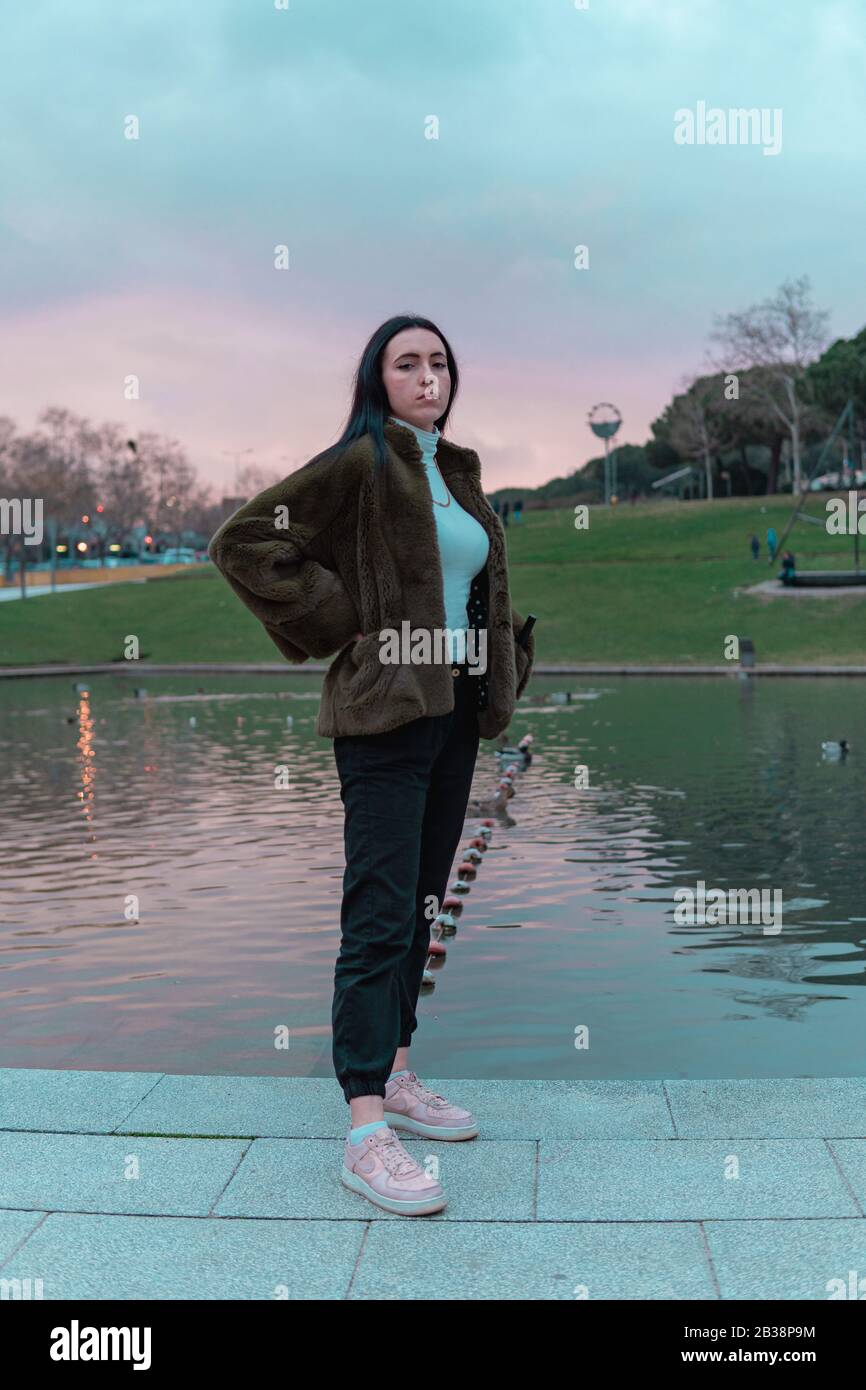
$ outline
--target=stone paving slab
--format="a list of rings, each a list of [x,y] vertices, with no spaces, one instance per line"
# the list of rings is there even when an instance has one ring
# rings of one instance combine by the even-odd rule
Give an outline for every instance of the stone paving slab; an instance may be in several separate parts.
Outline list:
[[[0,1210],[0,1265],[14,1254],[16,1249],[44,1218],[44,1214],[38,1211]]]
[[[836,1078],[745,1079],[729,1080],[672,1080],[665,1083],[677,1134],[679,1138],[726,1137],[775,1138],[809,1136],[866,1136],[866,1079],[858,1077]]]
[[[432,1225],[433,1218],[397,1222],[225,1220],[5,1212],[0,1217],[36,1229],[25,1246],[2,1266],[0,1279],[42,1279],[45,1299],[451,1299],[695,1299],[824,1300],[851,1287],[851,1270],[862,1279],[866,1263],[866,1223],[860,1220],[727,1221],[699,1223],[563,1223],[549,1224],[478,1222]]]
[[[367,1227],[365,1222],[285,1222],[57,1213],[49,1215],[14,1257],[0,1268],[0,1279],[42,1278],[44,1299],[236,1300],[241,1299],[342,1299],[348,1289]]]
[[[714,1218],[821,1217],[861,1217],[863,1213],[823,1140],[738,1140],[734,1142],[685,1140],[671,1142],[629,1141],[544,1143],[540,1145],[537,1220],[604,1221],[701,1220]],[[734,1159],[738,1165],[739,1177],[726,1176]]]
[[[61,1214],[49,1215],[27,1244],[0,1272],[0,1279],[42,1279],[44,1298],[127,1299],[430,1299],[717,1299],[714,1277],[699,1226],[683,1224],[533,1226],[478,1222],[431,1226],[431,1217],[392,1225],[354,1221],[241,1221]]]
[[[166,1075],[144,1095],[116,1132],[183,1133],[312,1138],[345,1138],[349,1111],[335,1079]],[[425,1084],[483,1116],[483,1140],[557,1138],[674,1138],[675,1132],[662,1081],[457,1080],[424,1076]]]
[[[123,1213],[206,1215],[212,1208],[244,1154],[249,1141],[209,1139],[205,1140],[119,1137],[100,1135],[41,1134],[13,1132],[0,1133],[0,1207]]]
[[[74,1132],[109,1133],[122,1123],[131,1110],[163,1078],[160,1072],[121,1072],[28,1068],[0,1068],[0,1130],[26,1129]]]
[[[670,1224],[501,1225],[497,1223],[432,1224],[426,1218],[422,1230],[409,1229],[405,1218],[396,1225],[376,1222],[370,1230],[349,1295],[350,1299],[566,1300],[585,1299],[715,1299],[719,1296],[698,1225]]]
[[[443,1212],[416,1219],[386,1213],[340,1185],[339,1174],[348,1114],[334,1079],[230,1077],[12,1069],[0,1072],[0,1297],[14,1280],[42,1279],[44,1298],[245,1299],[828,1299],[832,1290],[866,1278],[866,1140],[862,1118],[866,1082],[859,1078],[675,1081],[499,1081],[424,1079],[434,1088],[472,1107],[483,1135],[463,1144],[400,1136],[421,1163],[436,1162],[449,1202]]]
[[[866,1213],[866,1139],[834,1139],[827,1142],[827,1146],[836,1161],[851,1189],[853,1194],[861,1209],[861,1214]],[[866,1267],[862,1272],[866,1279]]]
[[[768,1300],[785,1299],[828,1300],[833,1292],[839,1298],[839,1287],[851,1288],[850,1270],[863,1281],[856,1298],[866,1297],[866,1220],[727,1221],[706,1223],[704,1227],[710,1255],[723,1300],[761,1299]]]

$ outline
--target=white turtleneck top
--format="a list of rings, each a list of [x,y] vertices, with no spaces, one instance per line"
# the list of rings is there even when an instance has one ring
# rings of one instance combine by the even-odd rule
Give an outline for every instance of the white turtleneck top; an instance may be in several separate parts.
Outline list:
[[[419,444],[430,490],[442,568],[446,621],[446,626],[452,634],[449,645],[449,660],[466,660],[466,649],[453,637],[456,632],[465,632],[468,624],[467,603],[472,579],[483,569],[488,557],[489,539],[485,530],[476,519],[463,509],[451,493],[435,463],[435,455],[440,432],[435,425],[433,431],[427,431],[398,417],[390,416],[398,423],[413,431]],[[450,505],[433,505],[433,501],[444,504],[450,496]]]

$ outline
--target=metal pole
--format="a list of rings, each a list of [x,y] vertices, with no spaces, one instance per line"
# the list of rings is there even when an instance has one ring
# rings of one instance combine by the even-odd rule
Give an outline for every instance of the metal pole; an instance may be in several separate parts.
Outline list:
[[[860,574],[860,489],[856,484],[853,493],[853,573]],[[848,401],[848,458],[851,468],[855,467],[853,451],[853,403]],[[853,470],[850,478],[853,483]]]
[[[610,484],[609,461],[609,440],[605,436],[604,443],[605,450],[604,471],[604,499],[606,507],[610,502]]]

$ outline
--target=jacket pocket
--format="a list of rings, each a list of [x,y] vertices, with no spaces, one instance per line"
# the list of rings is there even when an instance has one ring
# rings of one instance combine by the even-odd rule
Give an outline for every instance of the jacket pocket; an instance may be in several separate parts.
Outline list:
[[[374,689],[385,669],[380,657],[380,637],[378,632],[363,637],[351,645],[347,650],[347,660],[341,682],[343,698],[346,703],[353,703]]]

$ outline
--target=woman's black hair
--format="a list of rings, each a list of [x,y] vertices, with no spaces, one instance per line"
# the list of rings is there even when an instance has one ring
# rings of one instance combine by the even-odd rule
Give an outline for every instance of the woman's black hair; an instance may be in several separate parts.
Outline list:
[[[435,323],[424,317],[413,315],[396,315],[385,321],[373,332],[364,349],[355,373],[352,403],[347,423],[337,442],[314,457],[303,467],[308,467],[325,459],[367,433],[371,435],[374,444],[375,472],[379,475],[387,460],[384,424],[391,411],[382,375],[382,364],[386,346],[395,335],[405,329],[415,327],[426,329],[438,336],[443,343],[451,381],[450,395],[442,414],[435,420],[440,432],[444,431],[459,385],[458,367],[448,340]]]

